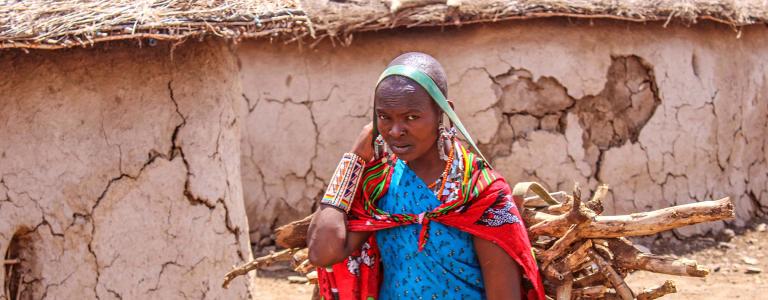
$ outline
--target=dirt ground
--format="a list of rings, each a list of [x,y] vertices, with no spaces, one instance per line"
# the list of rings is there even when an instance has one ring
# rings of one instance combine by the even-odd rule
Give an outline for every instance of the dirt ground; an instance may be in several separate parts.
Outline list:
[[[682,277],[645,272],[635,272],[628,277],[627,282],[636,291],[661,284],[666,280],[673,280],[676,284],[678,292],[661,298],[670,300],[681,299],[764,299],[768,292],[768,229],[765,229],[766,220],[760,220],[743,229],[736,229],[732,238],[726,233],[721,233],[716,236],[695,237],[684,240],[674,240],[652,243],[649,247],[652,253],[674,255],[696,260],[700,264],[710,267],[710,276],[703,278]],[[286,276],[297,275],[284,266],[274,266],[269,270],[261,271],[255,280],[258,292],[253,298],[258,300],[310,299],[313,288],[311,285],[289,283]],[[748,271],[750,269],[759,269],[760,273],[756,270]]]
[[[667,243],[650,249],[655,253],[668,254],[693,259],[699,263],[708,266],[711,271],[710,275],[704,278],[683,277],[644,272],[637,272],[630,275],[627,281],[633,289],[640,287],[650,287],[658,285],[667,280],[673,280],[676,284],[678,292],[662,298],[670,300],[681,299],[764,299],[768,293],[768,232],[765,228],[766,220],[753,223],[750,227],[735,231],[736,235],[728,242],[727,235],[722,233],[715,237],[701,237]]]

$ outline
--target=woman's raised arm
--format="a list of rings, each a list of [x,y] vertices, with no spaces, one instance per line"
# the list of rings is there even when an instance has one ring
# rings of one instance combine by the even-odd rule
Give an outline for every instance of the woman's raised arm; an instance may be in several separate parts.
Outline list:
[[[347,179],[351,164],[359,163],[360,158],[363,163],[373,159],[373,150],[371,145],[373,128],[371,122],[363,128],[352,149],[351,153],[345,155],[331,180],[328,190],[317,212],[311,221],[307,236],[307,241],[309,252],[309,260],[313,265],[326,267],[342,261],[355,250],[359,249],[364,242],[369,238],[371,233],[367,232],[350,232],[347,228],[347,212],[351,206],[354,199],[342,199],[341,193],[351,185],[357,185],[358,182],[352,182]],[[362,174],[355,177],[359,181]]]

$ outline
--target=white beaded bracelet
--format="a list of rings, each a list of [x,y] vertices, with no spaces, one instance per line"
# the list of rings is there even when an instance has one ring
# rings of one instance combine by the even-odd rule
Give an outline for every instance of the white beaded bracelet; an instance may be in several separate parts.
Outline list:
[[[333,206],[347,212],[349,211],[364,169],[365,161],[359,156],[353,153],[345,153],[337,166],[324,195],[321,204]]]

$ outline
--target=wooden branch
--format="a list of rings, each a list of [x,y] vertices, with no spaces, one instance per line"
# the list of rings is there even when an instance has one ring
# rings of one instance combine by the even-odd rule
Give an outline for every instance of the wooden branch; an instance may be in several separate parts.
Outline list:
[[[604,209],[602,202],[609,190],[608,184],[600,184],[597,188],[591,199],[586,203],[587,207],[592,210],[599,215],[603,213]]]
[[[586,262],[588,258],[588,251],[592,248],[593,244],[591,240],[587,240],[582,243],[579,247],[568,255],[565,259],[565,263],[568,269],[573,270],[577,270],[579,266]]]
[[[578,184],[575,184],[573,193],[571,210],[566,214],[558,216],[555,218],[530,226],[528,230],[529,235],[533,238],[545,232],[549,231],[552,227],[569,226],[572,224],[582,224],[594,218],[596,214],[581,203],[581,193]]]
[[[554,259],[564,254],[565,248],[569,247],[572,243],[576,241],[578,237],[577,238],[576,231],[577,225],[574,224],[565,234],[564,236],[559,238],[550,248],[543,251],[537,254],[537,257],[542,266],[546,266]]]
[[[558,260],[541,269],[541,273],[545,279],[556,286],[563,284],[566,278],[566,277],[571,278],[571,282],[572,280],[571,273],[568,269],[563,260]]]
[[[3,265],[11,265],[18,264],[22,261],[19,259],[4,259],[3,261]]]
[[[624,237],[647,235],[688,225],[732,218],[734,208],[729,198],[683,205],[647,212],[616,216],[599,216],[603,209],[602,202],[608,193],[608,185],[599,185],[589,201],[582,201],[580,188],[575,185],[573,195],[565,195],[564,202],[558,202],[537,183],[522,183],[516,185],[514,191],[515,200],[532,205],[543,201],[549,206],[536,210],[522,209],[521,214],[528,227],[528,232],[534,243],[533,250],[541,267],[541,272],[547,284],[549,296],[558,299],[585,298],[598,299],[635,299],[634,294],[624,280],[625,274],[634,270],[644,270],[658,273],[702,277],[710,273],[707,269],[690,260],[643,253]],[[290,248],[258,259],[230,271],[225,277],[224,288],[233,279],[254,269],[279,261],[291,261],[295,271],[308,275],[300,278],[314,283],[315,269],[307,260],[306,236],[313,214],[302,219],[278,228],[275,233],[277,245]],[[636,299],[654,299],[676,291],[672,281],[658,287],[644,290]],[[538,197],[522,198],[528,190],[534,191]]]
[[[542,265],[544,266],[548,265],[551,261],[560,256],[566,254],[566,250],[578,240],[578,230],[582,225],[573,224],[564,236],[559,239],[548,249],[542,252],[538,257]]]
[[[607,280],[603,275],[601,272],[597,272],[578,278],[574,281],[574,286],[579,287],[587,287],[602,284]]]
[[[615,265],[622,268],[637,270],[644,270],[652,272],[681,276],[704,277],[710,273],[709,269],[703,266],[698,265],[696,261],[687,259],[639,252],[627,239],[612,239],[607,241],[609,246],[615,255]]]
[[[624,280],[604,258],[595,252],[589,249],[588,253],[592,260],[597,264],[600,271],[608,280],[612,285],[616,291],[619,296],[624,300],[631,300],[635,298],[631,290]]]
[[[317,283],[318,277],[317,271],[313,271],[307,274],[306,275],[307,280],[308,278],[309,283],[313,284]]]
[[[687,259],[676,259],[672,257],[648,254],[642,254],[637,256],[635,261],[617,261],[617,265],[624,268],[638,270],[644,270],[652,272],[680,276],[703,277],[707,276],[711,272],[708,268],[698,265],[696,261]]]
[[[730,219],[734,217],[734,207],[729,197],[714,201],[706,201],[671,207],[654,211],[627,215],[613,216],[598,216],[587,226],[579,232],[579,236],[585,238],[609,238],[650,235],[680,227],[700,223]],[[556,216],[535,212],[524,215],[529,226],[529,234],[533,236],[540,235],[554,236],[556,237],[563,236],[573,222],[569,218],[571,214]],[[531,223],[530,221],[541,221],[537,223]]]
[[[637,296],[637,300],[650,300],[659,298],[665,295],[677,292],[674,282],[670,280],[666,280],[663,285],[653,288],[645,289]]]
[[[222,285],[223,288],[228,288],[229,283],[234,279],[239,276],[244,275],[251,271],[261,267],[269,266],[273,263],[280,261],[287,261],[291,260],[294,253],[301,249],[295,248],[290,249],[286,249],[278,252],[275,252],[265,256],[257,258],[239,267],[234,268],[225,275]]]
[[[305,260],[301,262],[294,268],[294,272],[295,271],[299,273],[306,274],[315,269],[315,266],[312,265],[309,261],[310,260]]]
[[[573,278],[571,274],[567,274],[563,280],[562,284],[558,285],[556,289],[556,300],[571,300],[572,294],[572,290]]]
[[[574,290],[573,293],[574,298],[578,299],[589,298],[603,298],[608,289],[604,286],[601,285],[597,286],[591,286]]]
[[[300,220],[292,222],[277,228],[275,231],[275,242],[278,246],[289,249],[290,248],[303,248],[307,246],[306,239],[309,226],[314,213]]]
[[[308,248],[304,248],[300,250],[293,254],[292,259],[292,264],[293,266],[297,266],[308,259]]]
[[[542,212],[540,212],[528,209],[522,209],[521,215],[527,227],[543,222],[551,220],[558,219],[558,215]]]

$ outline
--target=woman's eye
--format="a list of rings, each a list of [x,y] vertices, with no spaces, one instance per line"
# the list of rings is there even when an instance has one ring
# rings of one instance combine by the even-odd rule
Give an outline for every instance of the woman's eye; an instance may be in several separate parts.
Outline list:
[[[387,117],[383,115],[378,115],[378,119],[385,120]]]
[[[415,120],[419,118],[418,116],[412,115],[410,116],[408,116],[407,119],[410,120]]]

